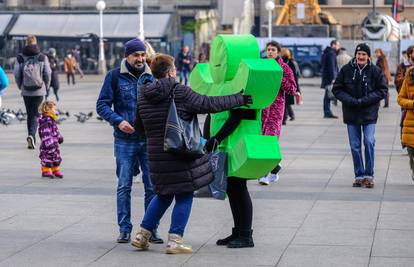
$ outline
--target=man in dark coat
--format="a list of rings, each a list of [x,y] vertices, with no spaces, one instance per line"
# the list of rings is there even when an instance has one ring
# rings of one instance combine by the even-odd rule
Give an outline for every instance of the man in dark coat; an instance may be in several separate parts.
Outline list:
[[[141,166],[143,185],[144,183],[144,206],[146,210],[154,194],[150,177],[147,154],[147,145],[145,137],[137,132],[135,128],[135,118],[137,110],[137,103],[138,93],[143,85],[154,80],[148,65],[145,62],[146,48],[143,42],[138,39],[132,39],[125,44],[125,58],[122,60],[120,68],[116,68],[107,74],[98,99],[96,105],[97,113],[114,127],[114,152],[116,160],[116,173],[118,178],[117,195],[117,211],[118,223],[120,230],[120,234],[117,240],[118,243],[126,243],[130,241],[130,234],[132,230],[131,217],[131,192],[133,177],[136,173],[137,166]],[[157,243],[163,243],[162,239],[158,238],[155,227],[152,237],[152,242]]]
[[[180,73],[180,83],[182,83],[185,85],[189,84],[188,83],[188,77],[191,70],[191,66],[193,59],[192,55],[188,46],[183,46],[182,51],[178,54],[177,61],[177,69]]]
[[[380,102],[386,95],[388,91],[388,86],[381,69],[371,63],[370,58],[371,54],[369,46],[364,43],[360,43],[356,48],[355,53],[355,58],[341,69],[335,81],[333,88],[333,92],[336,98],[342,102],[343,118],[345,124],[347,124],[349,142],[351,149],[354,167],[355,179],[353,186],[358,187],[364,186],[371,189],[374,185],[374,152],[375,140],[374,136]],[[365,159],[365,168],[364,165],[361,147],[362,133],[364,137]]]
[[[337,57],[337,53],[340,48],[340,44],[336,39],[330,42],[330,47],[326,47],[323,53],[321,58],[322,74],[322,81],[321,86],[325,91],[323,102],[324,118],[339,118],[332,114],[331,108],[331,104],[330,104],[332,96],[331,89],[332,91],[332,86],[335,80],[338,73]]]

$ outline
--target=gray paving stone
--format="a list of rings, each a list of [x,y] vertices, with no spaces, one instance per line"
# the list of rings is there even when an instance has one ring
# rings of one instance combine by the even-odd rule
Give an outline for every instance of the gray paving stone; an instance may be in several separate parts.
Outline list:
[[[414,231],[404,230],[377,230],[376,233],[372,252],[372,256],[387,257],[413,257],[412,249],[414,245]]]
[[[288,249],[277,266],[284,267],[329,267],[333,266],[350,267],[364,267],[368,265],[370,247],[346,246],[309,246],[291,245]]]

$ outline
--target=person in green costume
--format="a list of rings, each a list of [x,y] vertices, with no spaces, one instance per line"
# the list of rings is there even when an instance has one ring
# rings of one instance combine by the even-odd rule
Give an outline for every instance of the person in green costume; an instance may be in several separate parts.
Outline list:
[[[209,139],[206,144],[206,150],[211,151],[216,148],[218,143],[219,150],[227,152],[228,156],[228,168],[227,193],[234,222],[234,227],[231,235],[216,242],[217,245],[232,248],[254,247],[252,224],[253,207],[247,184],[248,179],[257,179],[268,173],[280,162],[281,158],[277,136],[266,136],[262,134],[261,116],[262,110],[271,105],[278,93],[283,73],[282,69],[274,59],[261,59],[257,42],[253,35],[219,35],[213,41],[210,60],[210,64],[198,64],[190,76],[190,83],[193,90],[206,95],[224,95],[244,89],[245,94],[252,95],[254,103],[249,107],[239,108],[211,115],[205,123],[205,136]]]

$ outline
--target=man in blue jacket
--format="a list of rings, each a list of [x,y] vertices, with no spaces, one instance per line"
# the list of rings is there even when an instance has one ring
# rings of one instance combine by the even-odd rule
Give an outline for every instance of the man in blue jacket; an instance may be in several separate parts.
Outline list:
[[[321,60],[322,72],[322,79],[321,88],[325,89],[325,92],[323,102],[324,118],[339,118],[333,114],[331,110],[331,106],[330,102],[333,97],[332,92],[332,87],[338,73],[337,57],[337,53],[340,48],[340,44],[336,39],[330,42],[330,46],[325,48],[323,52]]]
[[[140,135],[135,130],[135,120],[137,109],[137,98],[142,85],[154,80],[148,65],[145,62],[146,48],[143,42],[138,39],[132,39],[125,44],[125,58],[122,60],[120,68],[113,69],[106,76],[98,99],[96,105],[97,113],[114,127],[114,152],[116,160],[116,173],[118,178],[117,195],[117,212],[118,224],[120,228],[120,234],[117,240],[118,243],[128,243],[130,240],[130,234],[132,230],[132,225],[130,220],[131,214],[131,191],[134,174],[138,173],[138,166],[140,166],[145,190],[144,205],[146,210],[154,194],[149,173],[146,143],[145,137]],[[154,243],[163,243],[162,239],[158,238],[156,231],[154,231],[152,241]]]

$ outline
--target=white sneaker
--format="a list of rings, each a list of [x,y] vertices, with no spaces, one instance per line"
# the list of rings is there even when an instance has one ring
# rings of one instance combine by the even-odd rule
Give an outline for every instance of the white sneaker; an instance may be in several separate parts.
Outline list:
[[[280,175],[271,173],[267,176],[269,177],[269,181],[272,182],[277,182],[279,180],[279,176]]]
[[[259,179],[259,184],[262,185],[269,185],[270,183],[268,176],[268,175],[265,176]]]

